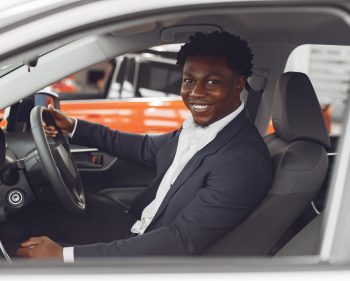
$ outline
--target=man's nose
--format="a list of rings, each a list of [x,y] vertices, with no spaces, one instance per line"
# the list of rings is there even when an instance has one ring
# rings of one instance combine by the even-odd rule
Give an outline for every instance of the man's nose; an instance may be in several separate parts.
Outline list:
[[[191,90],[190,95],[194,97],[199,97],[204,96],[206,95],[205,91],[200,83],[196,83],[198,84],[195,84],[193,88]]]

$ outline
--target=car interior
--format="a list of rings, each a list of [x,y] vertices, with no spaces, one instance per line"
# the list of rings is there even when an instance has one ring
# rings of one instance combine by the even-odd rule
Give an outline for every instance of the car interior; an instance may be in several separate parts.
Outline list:
[[[82,33],[73,33],[68,37],[61,36],[37,44],[15,55],[0,58],[1,64],[24,61],[37,62],[22,64],[10,72],[0,77],[0,92],[0,103],[7,124],[0,132],[0,147],[1,184],[0,193],[0,233],[16,233],[22,231],[16,221],[17,215],[29,208],[33,202],[60,202],[63,208],[84,203],[84,192],[98,194],[109,198],[129,209],[133,199],[144,190],[156,173],[153,169],[127,160],[116,158],[94,148],[71,145],[64,135],[58,140],[47,139],[48,146],[44,148],[45,137],[40,129],[40,122],[49,118],[35,106],[53,104],[58,109],[60,105],[59,96],[40,90],[61,79],[97,63],[111,60],[126,53],[135,52],[159,45],[185,43],[193,32],[225,31],[239,35],[248,41],[254,55],[253,75],[249,79],[249,87],[241,94],[252,119],[268,146],[274,165],[274,179],[270,191],[257,209],[237,227],[219,239],[209,247],[203,256],[300,256],[318,255],[327,196],[338,148],[338,136],[330,135],[326,128],[316,92],[307,75],[300,72],[289,72],[283,73],[290,53],[298,46],[307,44],[350,45],[350,31],[347,14],[337,7],[321,6],[316,9],[306,6],[237,6],[226,4],[213,7],[207,6],[165,11],[147,15],[138,15],[127,20],[116,20],[105,24],[101,23]],[[78,183],[70,183],[65,160],[72,157],[82,180]],[[271,119],[275,130],[274,134],[266,135],[266,130]],[[56,170],[53,177],[47,169]],[[43,158],[51,152],[55,157]],[[146,75],[146,71],[141,71],[139,75]]]

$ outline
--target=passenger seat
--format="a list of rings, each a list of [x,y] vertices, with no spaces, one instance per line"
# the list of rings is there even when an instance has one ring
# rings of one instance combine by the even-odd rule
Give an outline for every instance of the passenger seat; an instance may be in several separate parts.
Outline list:
[[[282,235],[303,211],[318,192],[326,176],[328,165],[328,160],[326,148],[330,146],[330,141],[318,100],[309,78],[303,73],[289,72],[281,75],[277,85],[274,101],[272,119],[276,133],[264,138],[274,163],[274,177],[272,186],[268,194],[258,207],[238,226],[219,239],[208,248],[204,255],[226,256],[254,256],[269,255],[272,249]]]

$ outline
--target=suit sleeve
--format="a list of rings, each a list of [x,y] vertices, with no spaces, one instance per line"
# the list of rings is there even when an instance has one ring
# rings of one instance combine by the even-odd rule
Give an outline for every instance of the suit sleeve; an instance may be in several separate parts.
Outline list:
[[[114,241],[110,243],[102,243],[75,247],[74,251],[77,258],[87,256],[176,256],[199,255],[203,253],[208,246],[221,236],[239,224],[259,203],[265,195],[271,184],[272,178],[272,172],[271,159],[265,154],[250,150],[246,147],[240,152],[236,153],[224,152],[217,156],[221,161],[207,176],[206,184],[200,189],[190,203],[179,213],[174,221],[170,224],[146,233],[140,236],[128,239]]]
[[[79,120],[73,137],[71,141],[74,144],[97,148],[113,156],[128,160],[135,161],[148,166],[155,166],[155,161],[156,155],[160,148],[168,141],[172,134],[154,135],[139,135],[120,132],[98,124],[94,124],[83,120]]]

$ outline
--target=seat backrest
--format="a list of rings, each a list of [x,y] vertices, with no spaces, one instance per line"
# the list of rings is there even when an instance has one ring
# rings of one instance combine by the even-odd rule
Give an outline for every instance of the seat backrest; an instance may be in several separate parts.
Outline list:
[[[274,166],[274,177],[272,187],[263,201],[242,223],[212,244],[203,255],[211,255],[220,256],[224,255],[255,256],[268,255],[274,245],[285,231],[302,212],[317,193],[326,175],[328,166],[328,158],[325,148],[330,146],[330,142],[319,103],[309,78],[303,73],[289,72],[282,75],[277,84],[274,100],[272,119],[275,129],[275,133],[266,137],[265,141],[272,157]]]

